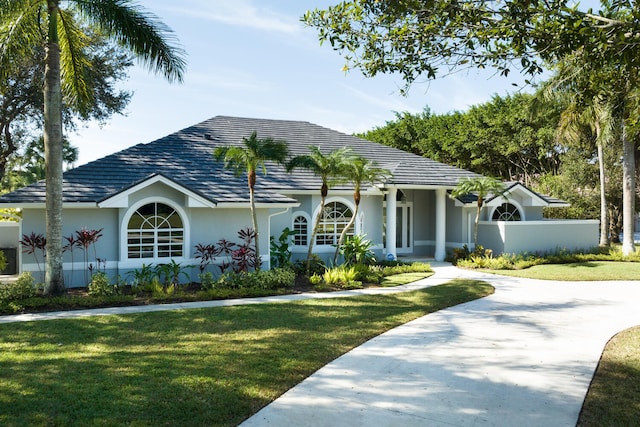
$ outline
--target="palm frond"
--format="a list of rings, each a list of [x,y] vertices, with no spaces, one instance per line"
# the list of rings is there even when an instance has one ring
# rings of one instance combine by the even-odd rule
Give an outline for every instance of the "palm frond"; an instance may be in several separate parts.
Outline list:
[[[156,16],[129,0],[75,0],[74,3],[87,22],[93,23],[122,46],[127,49],[151,71],[157,74],[163,74],[170,82],[177,81],[181,83],[186,66],[185,51],[178,44],[178,40],[173,31]]]
[[[33,47],[37,45],[44,45],[44,39],[39,23],[40,12],[43,12],[46,3],[41,0],[2,0],[0,3],[0,79],[5,80],[11,75],[16,57],[24,56],[28,54]]]
[[[58,23],[58,38],[61,51],[61,68],[62,90],[65,101],[79,110],[80,114],[85,114],[93,103],[94,93],[87,78],[87,73],[90,66],[90,62],[85,52],[88,47],[90,42],[89,38],[78,24],[70,11],[60,9]]]

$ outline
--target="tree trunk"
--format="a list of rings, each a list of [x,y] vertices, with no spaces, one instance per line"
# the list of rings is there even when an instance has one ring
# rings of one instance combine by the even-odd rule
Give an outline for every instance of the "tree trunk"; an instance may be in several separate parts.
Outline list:
[[[603,247],[609,245],[608,229],[607,212],[606,193],[605,189],[606,185],[604,155],[604,151],[601,143],[597,143],[597,147],[599,168],[600,188],[600,237],[599,246]],[[596,131],[599,135],[599,126]]]
[[[309,242],[309,246],[307,256],[306,271],[307,277],[310,273],[310,269],[311,259],[313,252],[313,247],[318,230],[322,216],[323,216],[325,203],[325,196],[321,196],[321,202],[317,216],[316,215],[314,226],[313,226],[311,238]]]
[[[340,249],[344,241],[347,232],[350,227],[355,223],[356,219],[359,209],[359,200],[360,202],[359,195],[354,197],[355,205],[355,209],[353,213],[352,217],[349,222],[346,226],[342,231],[340,235],[339,239],[334,256],[334,265],[336,265]]]
[[[476,250],[478,239],[478,233],[479,221],[483,204],[482,196],[478,195],[477,209],[475,221],[474,226],[474,251]]]
[[[623,239],[622,252],[625,257],[635,252],[634,236],[635,214],[635,146],[633,140],[627,136],[626,124],[623,124],[622,136],[623,142]]]
[[[248,177],[250,197],[250,204],[252,219],[253,228],[255,233],[255,252],[257,263],[255,270],[257,270],[261,264],[259,246],[259,233],[258,229],[257,216],[255,208],[255,197],[254,193],[255,179],[255,171],[248,171]]]
[[[57,40],[57,1],[49,1],[49,40],[46,48],[44,94],[44,134],[46,177],[46,236],[47,240],[46,253],[45,293],[50,294],[61,293],[64,289],[62,254],[62,218],[63,190],[62,172],[63,168],[62,151],[62,107],[60,57],[60,50]]]

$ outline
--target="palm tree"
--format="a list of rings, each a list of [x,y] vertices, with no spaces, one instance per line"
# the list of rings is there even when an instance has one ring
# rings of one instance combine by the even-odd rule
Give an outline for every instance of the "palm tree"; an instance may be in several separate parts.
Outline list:
[[[213,154],[216,161],[224,161],[225,167],[234,169],[237,175],[247,173],[253,229],[255,233],[256,258],[260,263],[259,244],[259,234],[255,204],[255,187],[257,175],[257,171],[260,167],[265,175],[267,173],[265,161],[275,161],[276,163],[283,164],[288,156],[287,142],[273,140],[272,138],[258,139],[255,131],[251,136],[242,140],[243,146],[225,146],[216,148]]]
[[[128,50],[152,70],[165,76],[169,81],[182,80],[185,63],[182,50],[170,45],[174,35],[159,19],[128,0],[67,0],[62,8],[60,0],[0,0],[0,79],[5,79],[11,62],[14,58],[29,54],[35,44],[44,43],[44,132],[46,175],[46,232],[47,236],[45,290],[49,294],[64,290],[62,258],[62,185],[63,161],[62,104],[64,96],[66,102],[76,105],[79,111],[88,108],[92,95],[89,80],[85,78],[89,65],[85,51],[90,39],[82,31],[82,24],[92,26]]]
[[[618,102],[610,96],[613,95],[593,78],[595,73],[602,77],[606,71],[602,69],[591,70],[580,63],[580,55],[573,55],[565,58],[556,65],[556,74],[545,83],[545,88],[542,92],[544,100],[558,100],[566,106],[561,114],[557,130],[558,136],[573,145],[578,145],[586,141],[596,145],[599,169],[600,195],[600,246],[608,246],[610,242],[607,223],[606,171],[604,157],[605,147],[612,147],[620,136],[621,123],[620,110],[614,105]]]
[[[310,265],[313,250],[313,246],[324,211],[325,203],[330,184],[344,180],[342,173],[345,163],[352,155],[351,149],[347,147],[337,149],[325,154],[316,146],[309,146],[310,153],[294,157],[288,162],[286,167],[288,172],[290,172],[297,168],[303,168],[311,171],[322,180],[321,189],[321,203],[315,220],[311,238],[308,249],[306,270],[309,275]]]
[[[505,185],[500,181],[493,178],[481,176],[481,177],[468,178],[460,180],[454,189],[451,193],[451,197],[461,197],[466,195],[475,194],[477,197],[477,208],[474,229],[474,246],[477,246],[478,225],[482,207],[483,207],[485,198],[489,195],[503,195],[505,191]]]
[[[600,233],[599,246],[609,246],[609,242],[606,189],[607,185],[604,149],[613,145],[618,137],[616,131],[619,126],[611,105],[605,102],[600,98],[594,98],[592,105],[583,106],[582,110],[573,100],[562,113],[560,122],[558,126],[558,133],[565,139],[575,144],[584,139],[584,126],[586,126],[593,137],[593,141],[596,145],[599,169],[600,195]]]
[[[350,159],[345,163],[342,172],[343,176],[351,182],[354,186],[354,191],[353,195],[355,208],[354,212],[347,226],[342,230],[334,256],[334,266],[337,262],[339,253],[347,232],[354,224],[358,213],[361,197],[361,188],[363,184],[368,183],[372,184],[381,183],[385,181],[392,175],[390,171],[386,169],[378,167],[377,163],[361,156],[357,156]]]

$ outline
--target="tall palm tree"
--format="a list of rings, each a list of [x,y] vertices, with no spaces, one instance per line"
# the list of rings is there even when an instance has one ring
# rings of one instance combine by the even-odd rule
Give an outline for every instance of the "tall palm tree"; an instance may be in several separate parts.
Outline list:
[[[482,177],[467,178],[460,180],[454,189],[451,193],[451,197],[461,197],[466,195],[475,194],[477,197],[477,207],[474,228],[474,246],[477,246],[477,240],[479,220],[484,202],[485,198],[489,195],[503,195],[505,191],[505,187],[502,182],[493,178],[481,176]]]
[[[345,162],[342,172],[343,176],[354,185],[354,191],[353,195],[355,208],[354,212],[349,222],[341,233],[334,256],[334,264],[336,264],[340,250],[345,238],[347,232],[354,224],[358,214],[361,197],[361,189],[362,185],[368,183],[373,184],[385,182],[392,175],[389,170],[379,167],[376,162],[360,156],[356,156]]]
[[[154,72],[162,74],[170,81],[181,81],[185,66],[183,51],[171,45],[173,38],[172,31],[156,18],[129,0],[70,0],[63,2],[59,0],[0,0],[0,79],[6,78],[5,74],[11,68],[7,66],[15,57],[29,54],[28,50],[38,43],[44,44],[44,131],[46,174],[46,202],[47,266],[45,278],[45,293],[55,293],[64,289],[62,258],[62,183],[63,161],[62,104],[64,96],[66,101],[77,105],[80,112],[90,104],[91,96],[89,81],[85,78],[89,64],[85,52],[89,39],[82,31],[82,24],[93,26],[128,50]]]
[[[306,270],[309,275],[311,258],[313,253],[313,247],[320,223],[324,213],[325,203],[330,184],[338,182],[344,181],[342,174],[345,162],[352,156],[352,152],[350,148],[346,147],[334,150],[326,154],[321,151],[320,147],[314,146],[309,146],[310,153],[293,157],[287,164],[286,169],[290,172],[297,168],[301,168],[309,170],[322,179],[321,190],[321,201],[317,216],[316,216],[307,255],[307,263]]]
[[[608,231],[606,186],[605,148],[613,146],[620,133],[621,125],[620,109],[615,107],[619,102],[612,93],[603,86],[602,81],[607,79],[607,70],[599,68],[595,70],[583,66],[580,61],[580,54],[566,57],[555,66],[556,72],[552,78],[546,82],[542,95],[546,100],[553,99],[558,100],[565,105],[557,129],[558,136],[574,146],[582,144],[586,141],[590,144],[594,144],[597,151],[599,170],[600,194],[600,246],[606,246],[610,244]]]
[[[255,241],[256,258],[260,263],[259,242],[259,234],[255,204],[255,187],[258,169],[262,169],[264,175],[267,173],[266,166],[266,161],[273,161],[282,165],[288,156],[288,150],[287,143],[283,141],[277,141],[271,138],[259,139],[254,131],[251,136],[242,140],[243,146],[225,146],[216,148],[213,154],[216,161],[224,161],[225,167],[232,168],[238,176],[246,171],[247,175],[253,228],[256,236]]]
[[[584,139],[584,130],[585,125],[593,137],[592,139],[596,146],[599,169],[600,195],[600,233],[599,246],[609,246],[606,186],[607,188],[605,157],[604,151],[606,147],[612,146],[618,137],[616,131],[619,127],[612,106],[600,98],[594,98],[592,104],[585,106],[581,109],[573,100],[562,113],[557,132],[565,139],[575,144]]]

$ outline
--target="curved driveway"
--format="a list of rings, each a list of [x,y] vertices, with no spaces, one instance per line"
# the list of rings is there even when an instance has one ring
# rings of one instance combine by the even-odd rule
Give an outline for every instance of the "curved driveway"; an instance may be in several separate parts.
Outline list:
[[[617,332],[640,323],[640,282],[554,282],[486,275],[460,270],[447,265],[435,266],[436,274],[424,282],[439,283],[444,279],[466,277],[485,279],[497,288],[494,295],[425,316],[375,338],[330,363],[247,420],[242,426],[377,426],[575,426],[583,400],[605,344]]]

